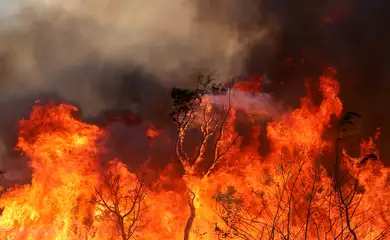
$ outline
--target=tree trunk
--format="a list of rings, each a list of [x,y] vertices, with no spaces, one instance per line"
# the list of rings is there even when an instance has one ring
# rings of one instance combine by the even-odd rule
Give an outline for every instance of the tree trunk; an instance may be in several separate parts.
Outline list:
[[[122,240],[127,240],[127,236],[125,231],[124,222],[122,218],[118,216],[118,223],[119,227],[118,225],[119,228]]]
[[[184,240],[189,240],[190,234],[192,227],[196,214],[196,210],[194,204],[194,200],[195,196],[191,197],[190,196],[189,203],[190,211],[190,215],[187,221],[184,234]]]

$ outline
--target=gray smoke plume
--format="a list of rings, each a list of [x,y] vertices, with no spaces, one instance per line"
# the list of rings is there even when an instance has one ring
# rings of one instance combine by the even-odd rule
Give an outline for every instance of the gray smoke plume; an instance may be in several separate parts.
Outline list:
[[[222,78],[241,72],[246,54],[252,43],[266,36],[266,28],[255,28],[255,24],[247,22],[249,28],[241,31],[238,26],[234,26],[242,16],[242,12],[235,13],[238,1],[219,1],[219,4],[204,6],[205,2],[174,0],[163,1],[152,0],[112,1],[108,0],[98,1],[85,0],[53,1],[36,0],[29,2],[26,6],[4,18],[0,29],[1,85],[1,96],[4,98],[44,91],[53,92],[64,98],[77,103],[89,114],[93,114],[112,105],[107,99],[115,97],[120,86],[118,72],[130,73],[135,68],[154,75],[160,84],[170,85],[190,82],[189,77],[197,71],[216,70]],[[245,18],[258,17],[250,6],[252,2],[248,1],[247,9],[251,9]],[[108,98],[104,94],[112,94]],[[98,90],[103,86],[104,90]]]
[[[206,101],[217,105],[221,105],[227,107],[230,105],[235,109],[244,112],[254,118],[255,120],[260,121],[274,120],[278,118],[282,115],[284,109],[280,103],[276,102],[272,94],[268,93],[264,93],[260,92],[255,94],[251,93],[244,92],[239,90],[232,89],[229,96],[229,93],[220,94],[216,95],[207,95],[204,97]]]

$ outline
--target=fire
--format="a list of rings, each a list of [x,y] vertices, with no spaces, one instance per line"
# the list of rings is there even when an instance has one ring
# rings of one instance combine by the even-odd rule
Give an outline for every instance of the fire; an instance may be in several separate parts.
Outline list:
[[[261,89],[262,78],[259,76],[253,76],[247,81],[239,82],[234,85],[234,88],[245,92],[252,93],[259,93]]]
[[[76,107],[62,104],[35,105],[29,118],[19,121],[19,139],[16,147],[30,158],[29,164],[33,172],[31,183],[3,190],[0,200],[2,211],[0,218],[0,239],[35,240],[63,240],[86,239],[90,240],[167,239],[291,239],[387,239],[390,234],[389,169],[381,163],[375,141],[380,135],[361,143],[361,157],[351,157],[341,143],[347,140],[343,134],[344,125],[350,123],[357,114],[349,113],[342,118],[342,104],[338,96],[340,88],[336,80],[324,75],[320,80],[321,104],[315,105],[308,96],[301,99],[301,107],[285,113],[262,129],[250,115],[248,121],[252,130],[250,136],[241,136],[236,129],[238,112],[233,106],[234,96],[229,96],[229,105],[217,106],[209,101],[200,101],[196,96],[196,108],[184,108],[180,105],[175,113],[178,137],[175,150],[179,164],[170,164],[152,181],[146,181],[144,169],[131,173],[124,163],[116,159],[104,163],[98,156],[104,149],[105,131],[96,125],[84,123],[75,117]],[[235,91],[248,91],[255,96],[261,88],[261,80],[254,79],[235,87]],[[262,157],[258,152],[259,136],[265,130],[271,147],[270,153]],[[184,147],[187,140],[194,141],[190,133],[197,129],[201,137],[199,143],[189,150]],[[151,139],[158,137],[161,133],[151,127],[144,133]],[[326,169],[323,165],[324,160],[334,162],[335,169]],[[180,167],[185,172],[177,178]],[[340,123],[332,128],[332,124],[338,119]],[[327,137],[333,130],[335,138]]]
[[[32,183],[29,185],[19,186],[9,190],[1,197],[1,206],[4,210],[0,222],[2,232],[10,239],[65,239],[83,237],[83,224],[89,220],[88,212],[91,207],[88,201],[98,181],[97,175],[98,167],[96,159],[99,150],[95,143],[102,136],[103,132],[95,126],[85,124],[74,119],[71,114],[77,109],[67,105],[61,105],[57,106],[52,103],[47,106],[35,106],[29,119],[20,121],[20,133],[17,147],[23,151],[30,159],[30,165],[33,170]]]
[[[148,128],[146,132],[146,136],[150,138],[151,139],[153,139],[159,136],[160,135],[159,131],[155,129],[152,127],[150,128]]]

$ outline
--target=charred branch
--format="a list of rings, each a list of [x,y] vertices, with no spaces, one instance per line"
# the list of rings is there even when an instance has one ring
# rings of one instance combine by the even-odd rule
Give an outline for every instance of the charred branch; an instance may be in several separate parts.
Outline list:
[[[146,189],[144,184],[139,180],[133,188],[129,190],[123,190],[120,176],[112,172],[105,176],[103,185],[95,190],[97,198],[97,204],[102,213],[99,220],[110,221],[114,223],[120,235],[122,240],[126,240],[133,239],[136,232],[145,225],[142,219],[142,214],[146,209],[144,203],[144,199],[146,195]]]

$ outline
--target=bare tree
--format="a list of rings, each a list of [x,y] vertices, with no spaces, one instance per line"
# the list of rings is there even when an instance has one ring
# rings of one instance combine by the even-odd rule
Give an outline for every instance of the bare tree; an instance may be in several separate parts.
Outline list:
[[[226,132],[230,129],[227,127],[232,110],[231,103],[231,94],[230,87],[226,88],[221,85],[216,83],[213,76],[210,74],[207,76],[199,76],[196,90],[181,89],[173,88],[171,94],[173,100],[174,108],[171,114],[172,119],[177,128],[176,154],[180,163],[184,170],[187,178],[196,177],[202,178],[208,177],[223,158],[231,149],[239,136]],[[200,130],[201,138],[195,153],[191,154],[185,150],[184,145],[188,131],[194,128]],[[189,199],[190,215],[185,228],[184,239],[189,239],[190,234],[196,214],[196,209],[194,205],[196,194],[187,186],[188,197]],[[204,94],[227,94],[228,98],[228,102],[227,106],[217,106],[209,102],[205,102],[203,98]],[[205,154],[207,150],[212,151],[213,155],[206,170],[202,170],[200,166],[205,163],[206,158]]]
[[[115,224],[117,230],[122,240],[137,239],[137,232],[146,224],[142,218],[142,214],[146,208],[144,201],[146,193],[145,186],[139,178],[132,188],[124,187],[121,181],[121,176],[116,172],[110,171],[104,178],[103,184],[98,188],[96,190],[97,201],[96,201],[98,209],[101,210],[100,219],[110,221]]]

